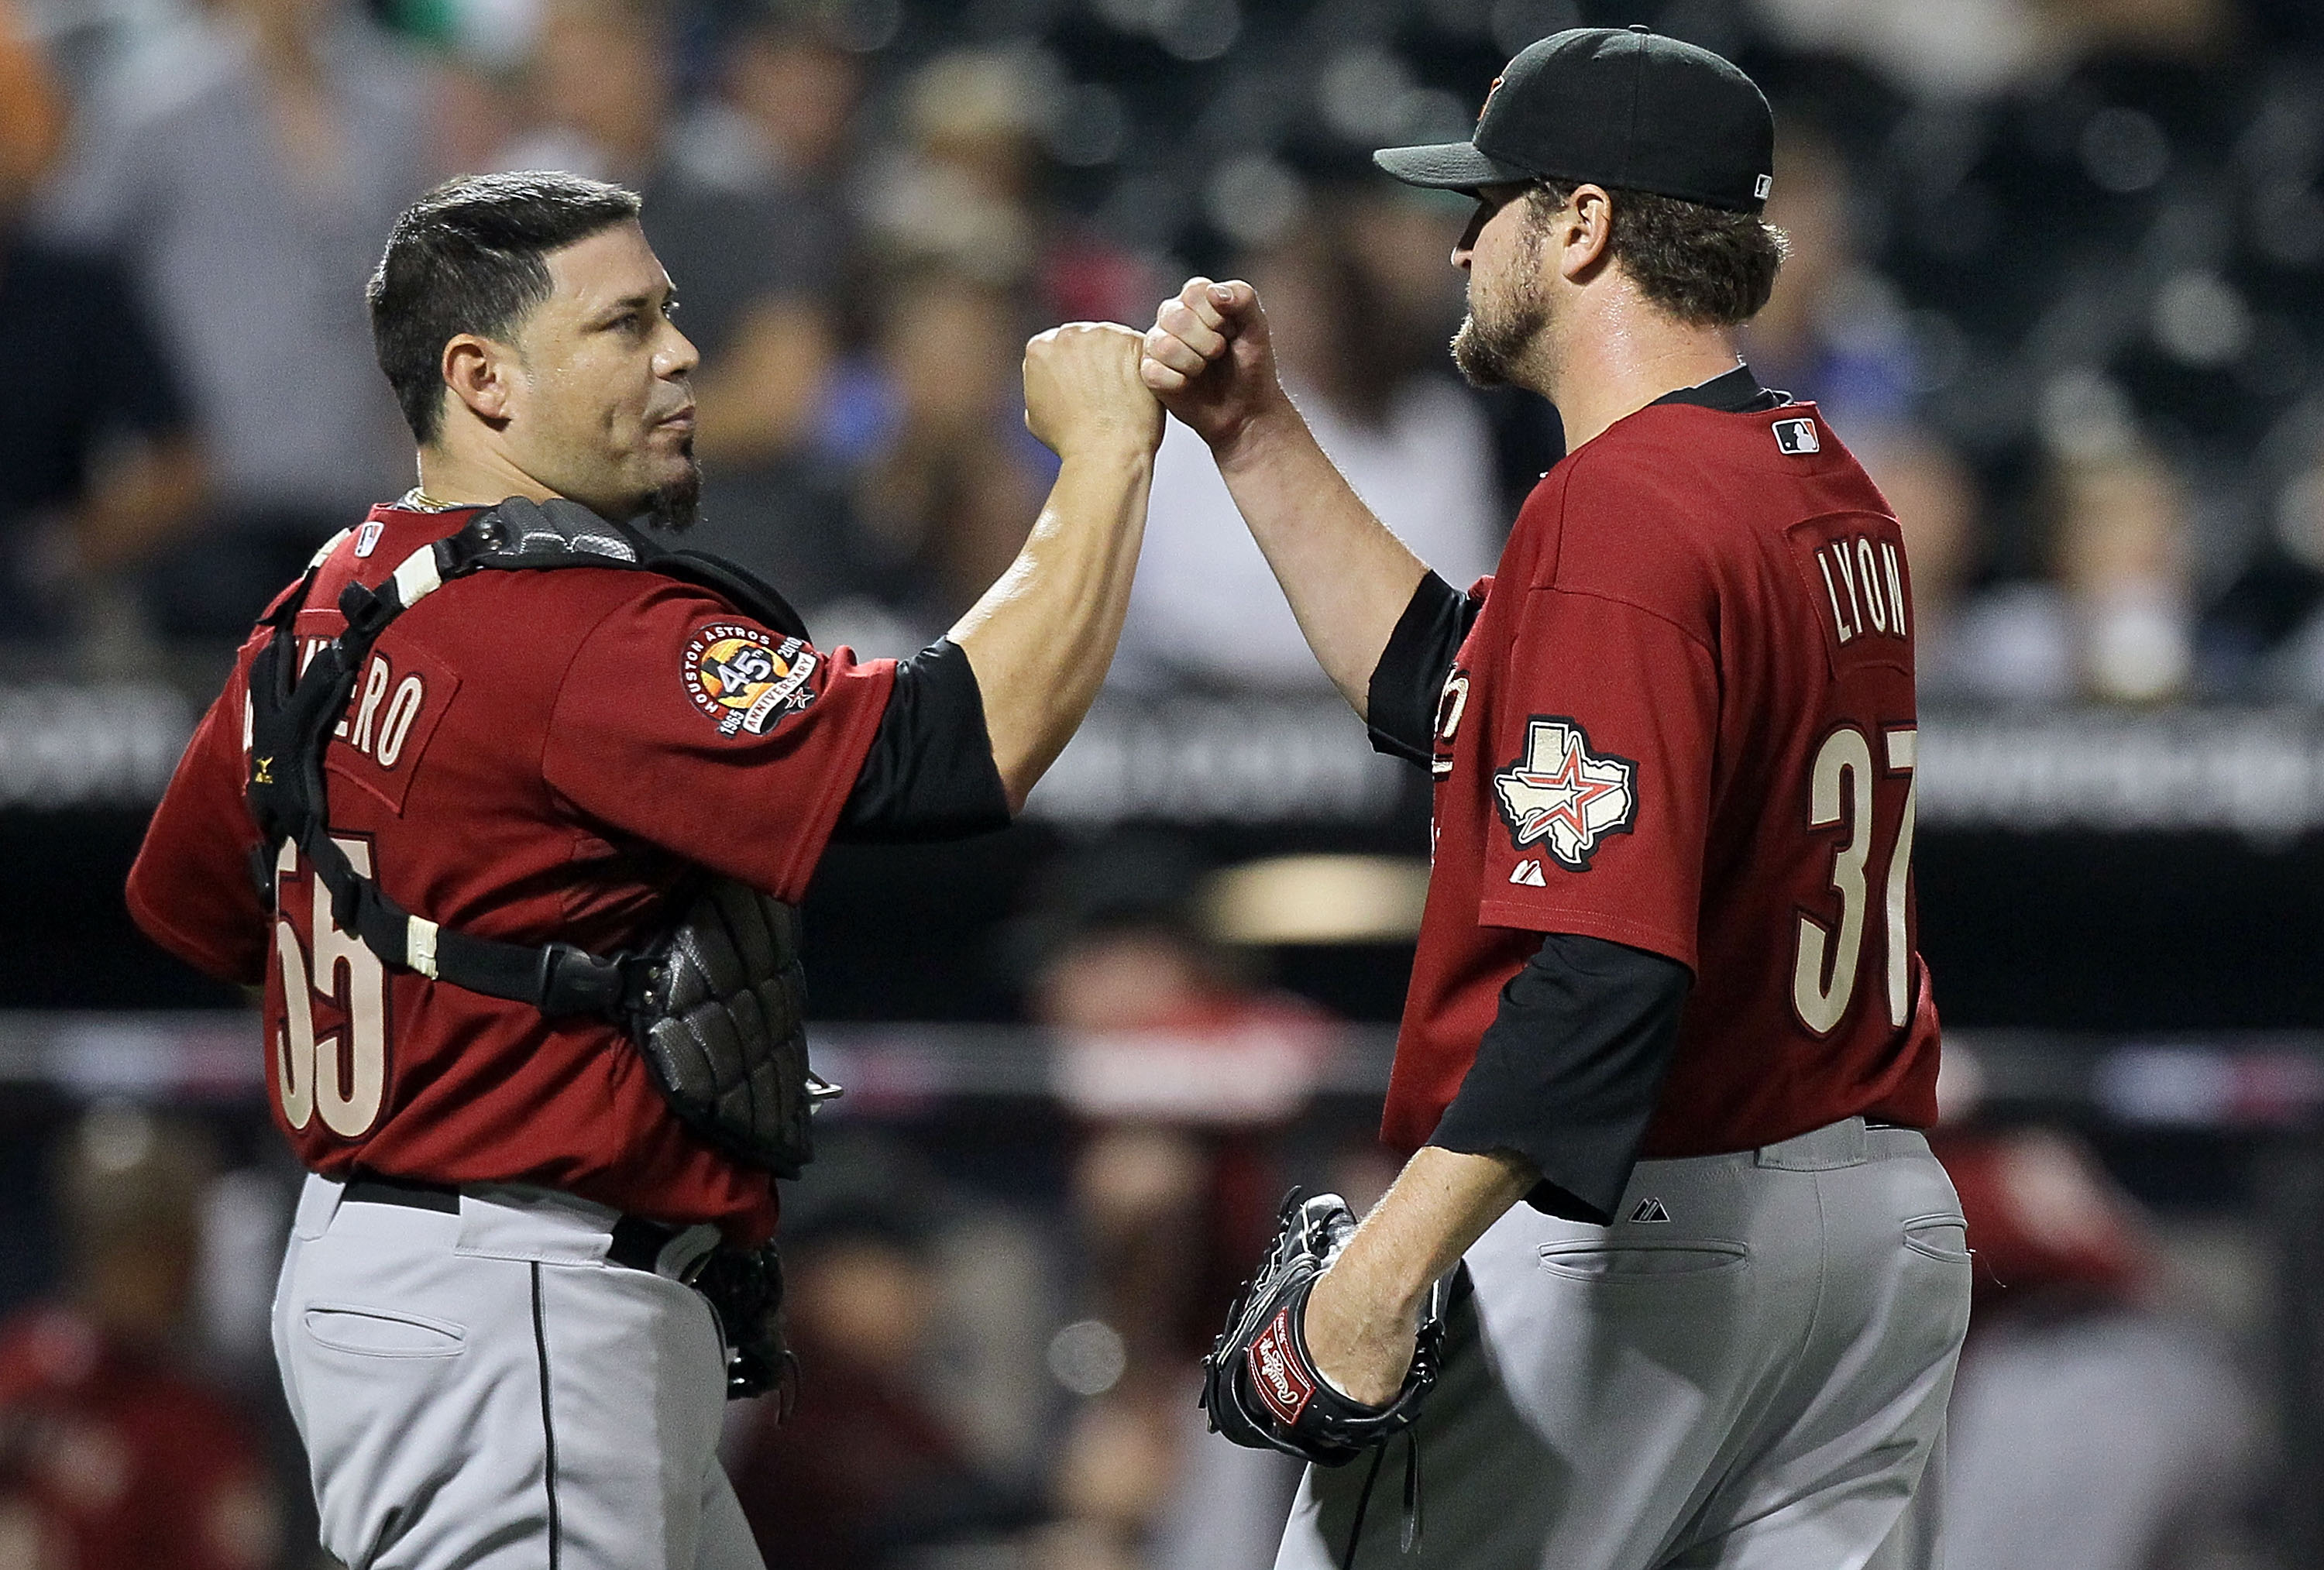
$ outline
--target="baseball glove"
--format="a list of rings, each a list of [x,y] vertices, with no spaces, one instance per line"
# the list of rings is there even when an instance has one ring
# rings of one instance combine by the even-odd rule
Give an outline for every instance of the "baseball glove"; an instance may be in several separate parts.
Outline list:
[[[784,1284],[780,1262],[773,1243],[752,1250],[722,1245],[706,1257],[691,1284],[710,1304],[726,1349],[728,1400],[745,1399],[778,1391],[779,1416],[788,1416],[797,1381],[797,1359],[786,1345],[782,1317]]]
[[[1372,1407],[1343,1396],[1323,1378],[1306,1350],[1303,1314],[1316,1279],[1339,1253],[1356,1227],[1356,1217],[1335,1193],[1307,1198],[1295,1188],[1282,1207],[1277,1237],[1258,1272],[1230,1312],[1227,1326],[1205,1360],[1202,1402],[1213,1430],[1249,1448],[1271,1448],[1320,1465],[1338,1466],[1402,1432],[1417,1419],[1421,1401],[1436,1380],[1443,1333],[1442,1290],[1433,1292],[1423,1316],[1412,1365],[1397,1395],[1387,1406]]]

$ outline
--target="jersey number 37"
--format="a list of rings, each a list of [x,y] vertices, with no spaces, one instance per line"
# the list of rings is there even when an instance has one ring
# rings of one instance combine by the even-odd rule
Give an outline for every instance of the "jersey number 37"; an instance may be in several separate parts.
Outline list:
[[[1817,1036],[1827,1035],[1846,1017],[1857,989],[1869,905],[1876,901],[1883,915],[1886,993],[1889,1024],[1900,1030],[1910,1018],[1912,941],[1908,925],[1908,886],[1915,825],[1917,729],[1886,729],[1877,738],[1885,771],[1906,780],[1901,813],[1885,858],[1876,859],[1874,740],[1856,726],[1844,726],[1829,734],[1815,755],[1810,785],[1810,829],[1841,830],[1829,884],[1840,898],[1836,927],[1803,912],[1798,917],[1792,995],[1801,1022]],[[1868,886],[1877,870],[1878,887]]]
[[[274,936],[284,1006],[283,1025],[273,1042],[277,1086],[284,1118],[292,1131],[304,1131],[317,1116],[330,1133],[353,1140],[368,1133],[382,1110],[386,1078],[386,987],[383,964],[357,936],[343,932],[333,920],[330,895],[321,880],[309,872],[303,881],[311,895],[312,955],[305,950],[288,914],[277,915]],[[297,897],[300,867],[295,847],[286,842],[277,864],[278,911]],[[372,876],[370,847],[360,841],[337,840],[358,874]],[[337,1017],[339,1025],[318,1035],[315,1016],[318,998]]]

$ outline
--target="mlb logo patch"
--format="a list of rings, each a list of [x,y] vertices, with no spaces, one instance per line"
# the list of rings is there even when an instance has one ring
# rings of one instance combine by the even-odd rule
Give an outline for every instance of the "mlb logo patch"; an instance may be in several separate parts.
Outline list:
[[[1812,418],[1800,418],[1775,421],[1772,427],[1779,449],[1787,455],[1807,455],[1820,452],[1820,438],[1815,423]]]
[[[353,554],[358,558],[368,558],[377,546],[384,527],[376,520],[369,520],[363,524],[357,531]]]

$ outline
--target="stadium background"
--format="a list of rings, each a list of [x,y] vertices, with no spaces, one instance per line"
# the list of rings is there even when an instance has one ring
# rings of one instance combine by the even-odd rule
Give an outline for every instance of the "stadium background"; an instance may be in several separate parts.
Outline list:
[[[264,1343],[263,1311],[293,1174],[266,1121],[252,1017],[134,933],[118,892],[147,813],[247,616],[324,536],[408,482],[408,456],[364,340],[358,291],[393,212],[443,173],[549,164],[634,183],[702,349],[707,544],[757,565],[803,604],[821,639],[898,655],[934,637],[1014,550],[1047,472],[1014,418],[1021,337],[1076,316],[1143,322],[1189,271],[1243,271],[1267,293],[1302,400],[1367,497],[1451,577],[1480,572],[1560,436],[1540,405],[1461,389],[1443,366],[1460,280],[1442,262],[1463,212],[1368,175],[1370,146],[1463,135],[1499,62],[1558,26],[1642,21],[1731,54],[1769,90],[1781,124],[1774,207],[1797,253],[1748,348],[1766,381],[1817,399],[1892,496],[1914,551],[1925,711],[1917,868],[1923,943],[1949,1026],[1948,1144],[1986,1266],[1954,1419],[1954,1565],[2310,1566],[2324,1549],[2324,20],[2305,0],[991,0],[763,5],[588,0],[0,0],[0,1567],[317,1565]],[[808,903],[817,1052],[852,1092],[825,1128],[827,1156],[785,1201],[807,1391],[789,1428],[738,1408],[730,1458],[773,1567],[1263,1565],[1288,1475],[1200,1434],[1192,1363],[1289,1180],[1373,1191],[1387,1174],[1368,1144],[1425,868],[1426,800],[1321,684],[1230,512],[1183,443],[1166,450],[1139,599],[1108,697],[1015,830],[959,849],[834,851]]]

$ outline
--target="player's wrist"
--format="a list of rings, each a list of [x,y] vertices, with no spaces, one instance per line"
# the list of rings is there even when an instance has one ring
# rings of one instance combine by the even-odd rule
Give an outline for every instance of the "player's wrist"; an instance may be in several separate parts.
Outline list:
[[[1301,424],[1299,413],[1278,385],[1246,414],[1206,434],[1205,438],[1222,475],[1265,464]]]
[[[1109,427],[1094,427],[1061,442],[1057,449],[1061,464],[1145,467],[1151,465],[1156,444],[1145,431]]]

